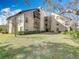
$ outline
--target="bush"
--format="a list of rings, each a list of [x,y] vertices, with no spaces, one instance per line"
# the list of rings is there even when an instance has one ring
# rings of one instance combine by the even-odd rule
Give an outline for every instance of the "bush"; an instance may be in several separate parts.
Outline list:
[[[79,38],[79,31],[76,31],[71,34],[73,38]]]
[[[41,31],[21,31],[17,32],[18,35],[22,35],[33,34],[43,33],[44,31],[39,32]]]
[[[73,38],[77,39],[78,37],[79,39],[79,31],[72,30],[74,31],[70,31],[62,32],[62,34],[69,35]]]
[[[0,28],[0,32],[4,29]]]
[[[65,32],[63,33],[68,34],[72,37],[75,38],[79,38],[79,31],[70,31],[65,33]]]
[[[4,34],[8,34],[8,33],[7,29],[1,28],[0,29],[0,33]]]
[[[18,31],[17,34],[20,35],[24,35],[24,31]]]
[[[1,31],[2,34],[8,34],[8,31]]]
[[[63,32],[60,33],[67,35],[65,34],[69,34],[69,32],[68,31],[65,31]]]

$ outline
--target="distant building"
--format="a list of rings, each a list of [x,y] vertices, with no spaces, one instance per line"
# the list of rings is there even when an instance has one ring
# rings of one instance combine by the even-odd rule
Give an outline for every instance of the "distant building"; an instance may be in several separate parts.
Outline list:
[[[46,16],[46,12],[41,8],[36,8],[38,9],[32,9],[19,12],[19,13],[8,18],[7,17],[8,25],[8,32],[10,33],[14,33],[15,29],[16,26],[18,32],[19,31],[51,31],[56,33],[70,30],[71,29],[75,29],[76,25],[73,24],[75,24],[72,19],[59,15],[55,13],[51,13],[51,15],[50,16]]]

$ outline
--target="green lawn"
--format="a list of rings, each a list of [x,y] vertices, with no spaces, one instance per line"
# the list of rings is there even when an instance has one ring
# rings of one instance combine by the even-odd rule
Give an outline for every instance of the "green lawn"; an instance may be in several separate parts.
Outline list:
[[[1,49],[0,50],[1,53],[0,54],[0,59],[4,59],[2,58],[7,59],[79,59],[79,47],[78,49],[79,45],[79,44],[74,42],[72,39],[71,41],[71,37],[67,35],[59,34],[49,34],[45,33],[47,34],[36,34],[26,35],[14,37],[14,35],[12,34],[0,34],[0,42],[3,44],[0,44],[1,48],[0,46]]]
[[[0,42],[6,42],[7,41],[15,38],[13,34],[0,34]]]

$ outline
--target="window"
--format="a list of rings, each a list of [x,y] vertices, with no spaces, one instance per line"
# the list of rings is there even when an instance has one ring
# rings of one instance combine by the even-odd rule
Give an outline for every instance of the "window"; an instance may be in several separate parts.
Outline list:
[[[28,18],[26,16],[25,22],[27,23],[28,22]]]
[[[70,30],[72,31],[73,30],[70,26]]]
[[[72,20],[71,18],[70,20]]]
[[[66,21],[65,24],[66,26],[70,25],[68,21]]]
[[[66,33],[68,30],[65,30]]]
[[[47,26],[47,24],[44,25]]]
[[[40,19],[40,13],[35,11],[33,13],[33,17],[36,18]]]
[[[58,29],[60,28],[57,28],[57,32],[60,33],[62,32]]]
[[[56,31],[59,31],[59,28],[57,28]]]
[[[49,19],[45,19],[46,23],[48,20]]]
[[[61,32],[58,27],[56,30],[59,34]]]
[[[35,12],[33,12],[33,16],[35,19]]]
[[[57,25],[59,25],[58,22]]]
[[[39,11],[41,10],[37,9],[38,12],[41,12]]]

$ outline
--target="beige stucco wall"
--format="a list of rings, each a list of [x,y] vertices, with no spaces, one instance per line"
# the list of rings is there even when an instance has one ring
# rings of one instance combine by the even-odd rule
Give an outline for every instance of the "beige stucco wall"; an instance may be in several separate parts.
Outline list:
[[[44,10],[42,9],[40,9],[40,31],[45,31],[44,19],[44,18],[46,14]]]
[[[12,20],[9,20],[8,27],[9,27],[8,32],[11,33],[12,33]]]
[[[7,21],[9,21],[8,24],[9,29],[8,27],[9,30],[7,31],[10,33],[14,33],[15,27],[15,25],[18,32],[19,31],[24,31],[24,14],[20,14],[12,17]],[[16,26],[15,24],[15,18],[16,20]],[[20,19],[22,22],[20,24]],[[22,27],[22,30],[19,29]]]
[[[16,17],[11,17],[8,21],[8,31],[9,33],[13,33],[14,31],[14,27],[13,29],[14,24],[13,26],[13,21],[15,18]]]
[[[28,29],[28,31],[36,31],[37,29],[34,28],[34,22],[33,11],[31,11],[23,13],[26,15],[24,16],[28,18],[28,23],[25,23],[25,30]],[[40,22],[40,29],[39,30],[41,31],[45,31],[44,24],[45,11],[41,9],[40,10],[40,20],[39,18]]]
[[[72,20],[71,23],[71,28],[74,30],[78,30],[78,24],[76,23],[79,23],[75,20]]]
[[[53,31],[57,33],[57,28],[60,29],[58,30],[62,32],[68,30],[68,26],[65,26],[65,20],[69,20],[64,18],[63,20],[56,17],[61,17],[58,15],[53,13],[51,16],[51,31]],[[57,24],[58,24],[58,25],[57,26]]]
[[[33,15],[33,11],[29,11],[31,12],[27,12],[23,13],[25,14],[25,21],[26,19],[27,16],[28,20],[27,18],[28,22],[27,23],[25,22],[25,30],[32,31],[36,30],[34,28],[34,20]]]
[[[24,31],[24,14],[22,13],[16,16],[17,24],[17,31]]]

